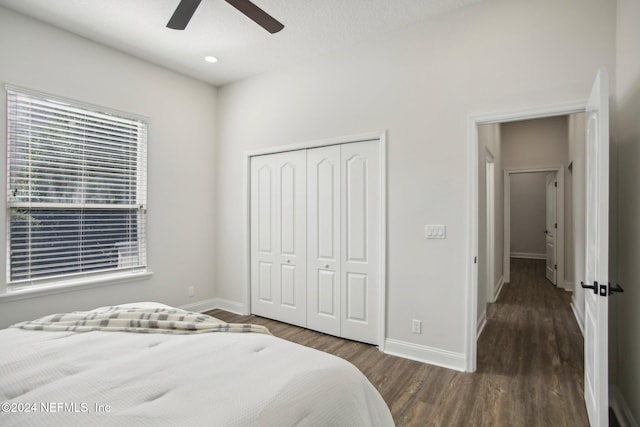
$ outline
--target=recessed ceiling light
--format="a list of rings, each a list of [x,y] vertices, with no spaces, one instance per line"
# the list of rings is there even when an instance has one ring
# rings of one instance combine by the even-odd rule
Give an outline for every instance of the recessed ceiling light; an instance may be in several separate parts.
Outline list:
[[[203,59],[208,62],[210,63],[214,63],[218,62],[218,58],[217,58],[213,56],[207,56]]]

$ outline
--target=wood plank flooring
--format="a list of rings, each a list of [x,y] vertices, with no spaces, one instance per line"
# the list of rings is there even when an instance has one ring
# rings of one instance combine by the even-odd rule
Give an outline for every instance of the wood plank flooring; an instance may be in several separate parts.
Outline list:
[[[276,336],[344,358],[358,367],[378,389],[390,408],[397,426],[589,426],[583,399],[583,344],[582,337],[569,306],[571,294],[555,287],[544,278],[544,261],[512,259],[512,283],[505,284],[498,301],[490,307],[487,324],[478,342],[478,368],[476,373],[468,374],[383,354],[376,347],[334,337],[256,316],[241,316],[215,309],[208,313],[227,322],[260,324],[266,326]]]

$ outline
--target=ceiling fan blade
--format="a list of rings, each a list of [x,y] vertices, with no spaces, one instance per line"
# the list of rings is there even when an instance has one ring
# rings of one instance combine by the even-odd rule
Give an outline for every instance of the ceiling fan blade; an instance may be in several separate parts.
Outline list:
[[[225,0],[230,4],[266,30],[273,34],[278,32],[284,28],[284,25],[268,14],[249,0]]]
[[[168,23],[166,27],[177,30],[184,30],[188,24],[200,3],[202,0],[181,0],[174,13]]]

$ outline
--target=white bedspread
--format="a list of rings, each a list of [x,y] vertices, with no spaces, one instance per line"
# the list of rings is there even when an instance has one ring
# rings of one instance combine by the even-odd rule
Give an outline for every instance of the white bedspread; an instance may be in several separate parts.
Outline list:
[[[389,411],[381,396],[358,369],[342,359],[265,334],[221,332],[187,335],[145,334],[126,332],[70,332],[36,331],[10,328],[0,331],[0,426],[8,426],[232,426],[392,426],[393,422]]]

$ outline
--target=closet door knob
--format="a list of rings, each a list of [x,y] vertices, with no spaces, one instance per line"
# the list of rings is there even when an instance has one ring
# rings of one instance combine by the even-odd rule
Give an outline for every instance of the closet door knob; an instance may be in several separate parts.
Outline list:
[[[289,259],[288,258],[286,262],[289,263],[292,261]]]
[[[329,268],[329,264],[325,264],[325,268],[328,269]]]

